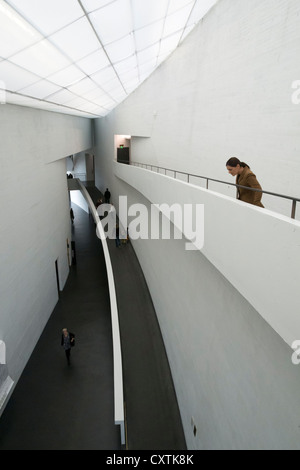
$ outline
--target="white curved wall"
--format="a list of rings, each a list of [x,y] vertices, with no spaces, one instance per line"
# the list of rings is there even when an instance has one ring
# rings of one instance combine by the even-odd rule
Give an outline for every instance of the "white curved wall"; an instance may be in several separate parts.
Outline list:
[[[259,270],[276,270],[278,275],[276,256],[281,247],[293,254],[296,247],[290,245],[294,231],[299,234],[299,225],[283,219],[277,224],[277,216],[254,209],[252,218],[243,219],[243,229],[239,231],[231,217],[248,208],[237,201],[203,190],[139,169],[117,164],[115,169],[121,194],[127,194],[129,205],[138,202],[144,204],[150,212],[150,201],[162,201],[164,197],[180,201],[189,194],[189,200],[205,201],[205,243],[202,251],[185,251],[185,240],[136,240],[132,242],[139,259],[149,287],[163,335],[177,395],[188,449],[300,449],[297,431],[300,417],[299,396],[300,377],[298,367],[291,362],[292,349],[277,333],[272,324],[280,315],[281,334],[286,333],[285,318],[292,320],[288,333],[294,340],[299,330],[297,314],[298,310],[289,308],[298,304],[299,296],[296,290],[291,298],[280,290],[276,296],[276,287],[272,288],[272,276],[253,278],[253,271],[244,279],[244,267],[259,259]],[[256,238],[250,245],[247,230],[255,218],[264,226],[265,234],[268,226],[274,242],[269,248],[266,235],[261,238],[259,250],[255,249]],[[232,257],[237,256],[235,240],[239,242],[244,266],[239,270],[238,263],[231,263]],[[262,303],[270,317],[266,320],[247,298],[253,296],[254,303]],[[280,259],[282,283],[284,283],[290,258]],[[280,236],[284,224],[290,225],[290,240],[287,244]],[[215,267],[218,263],[227,273],[226,277]],[[222,220],[225,212],[226,224],[218,225],[218,218]],[[273,311],[276,301],[284,307]],[[197,435],[193,434],[192,419],[197,428]],[[274,259],[269,265],[270,254],[273,249]],[[244,290],[244,296],[237,290],[241,285]],[[267,256],[261,255],[263,248],[267,249]],[[223,242],[230,237],[230,247]]]
[[[243,203],[232,198],[185,183],[166,176],[135,167],[115,163],[115,175],[139,191],[153,204],[167,203],[170,207],[175,203],[182,204],[204,204],[204,221],[205,239],[202,253],[234,286],[290,346],[296,338],[294,333],[300,330],[300,292],[298,288],[300,259],[300,222],[288,218],[267,210]]]

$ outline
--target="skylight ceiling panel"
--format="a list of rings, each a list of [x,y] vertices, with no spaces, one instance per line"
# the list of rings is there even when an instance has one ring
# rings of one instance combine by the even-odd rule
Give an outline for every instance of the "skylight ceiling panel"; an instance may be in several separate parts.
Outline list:
[[[164,62],[170,55],[172,53],[172,49],[171,51],[167,50],[161,53],[157,59],[157,66],[158,66]]]
[[[106,46],[106,50],[109,57],[112,63],[114,64],[123,60],[129,58],[135,54],[135,46],[134,39],[132,33],[121,40],[117,41],[110,45]]]
[[[153,46],[146,49],[137,53],[137,58],[139,66],[147,62],[152,61],[156,62],[157,57],[158,57],[160,45],[159,43],[158,43]]]
[[[100,107],[96,104],[87,102],[79,108],[83,111],[91,113],[97,112],[95,111]]]
[[[75,95],[68,90],[67,89],[63,89],[52,95],[48,96],[47,101],[49,101],[53,103],[64,104],[66,104],[72,100],[76,99],[76,95]]]
[[[102,94],[102,96],[98,96],[98,97],[90,101],[92,101],[99,106],[104,107],[105,107],[105,103],[106,105],[109,101],[110,105],[113,101],[112,99],[107,96],[107,94]]]
[[[119,76],[124,74],[128,72],[131,73],[137,73],[137,58],[135,54],[131,56],[131,57],[120,62],[115,64],[114,67]]]
[[[139,73],[139,69],[140,68],[136,67],[131,70],[125,71],[124,71],[121,73],[119,73],[119,77],[122,84],[126,90],[126,92],[128,87],[126,86],[129,81],[131,82],[135,81],[138,85],[140,80]]]
[[[176,49],[182,33],[179,30],[179,32],[170,36],[166,38],[161,40],[159,54],[158,58],[164,56],[164,57],[169,54]]]
[[[41,79],[38,76],[27,71],[8,61],[2,61],[0,64],[0,75],[1,79],[4,83],[6,90],[15,91],[19,90],[27,86],[37,83]]]
[[[47,36],[82,17],[84,13],[78,1],[70,0],[7,0],[14,7],[33,25],[46,36]]]
[[[99,72],[97,72],[91,76],[92,80],[93,80],[101,86],[106,83],[117,78],[117,76],[113,68],[111,67],[106,67],[108,68],[102,70]]]
[[[133,30],[132,18],[130,0],[115,0],[115,1],[101,9],[90,14],[89,17],[103,45],[107,45],[124,37],[131,33]]]
[[[133,69],[123,73],[119,75],[121,80],[122,84],[128,83],[130,81],[136,81],[138,84],[139,80],[139,68],[137,67]]]
[[[191,13],[191,15],[188,21],[187,25],[194,25],[198,23],[215,4],[216,4],[217,0],[198,0],[195,5]]]
[[[164,28],[163,37],[167,37],[176,32],[184,29],[187,21],[191,12],[191,4],[189,4],[189,5],[172,14],[167,17],[165,23]]]
[[[66,107],[62,105],[50,103],[46,101],[43,101],[28,97],[11,93],[7,93],[7,103],[39,109],[42,109],[48,111],[74,115],[79,116],[91,118],[96,116],[93,114],[78,110]]]
[[[48,38],[57,48],[63,52],[74,61],[79,60],[100,48],[101,47],[99,42],[87,19],[85,17],[80,19],[56,33],[52,35]]]
[[[137,88],[140,84],[140,79],[136,77],[135,78],[129,79],[128,78],[125,82],[124,80],[124,87],[127,93],[128,94],[129,94]]]
[[[74,65],[71,65],[47,77],[48,80],[62,87],[67,87],[72,85],[85,78],[85,74]]]
[[[2,0],[0,2],[0,56],[3,58],[7,58],[16,53],[36,43],[42,39],[42,35],[40,34],[33,28],[18,14],[8,5]]]
[[[80,97],[76,97],[72,100],[67,102],[67,106],[73,108],[79,109],[86,110],[86,108],[90,103],[82,98]]]
[[[189,6],[191,10],[195,4],[197,0],[170,0],[168,11],[168,15],[169,15],[187,6]],[[204,0],[200,0],[201,3]]]
[[[86,11],[89,13],[95,10],[97,10],[111,3],[116,0],[82,0],[82,4]]]
[[[10,60],[16,64],[41,77],[44,78],[70,65],[70,62],[45,39],[37,44],[11,57]]]
[[[195,25],[189,25],[191,26],[186,26],[186,28],[184,30],[183,34],[182,34],[180,42],[182,42],[189,33],[194,29]]]
[[[110,65],[109,59],[108,58],[104,50],[100,49],[95,52],[91,54],[77,62],[78,67],[82,70],[88,75],[92,75],[92,74],[105,68]]]
[[[134,31],[162,19],[166,16],[168,7],[169,0],[152,0],[150,1],[132,0],[132,5],[134,24]]]
[[[117,87],[117,88],[110,91],[110,95],[118,104],[123,101],[123,100],[127,98],[127,96],[128,96],[126,92],[123,88]]]
[[[103,84],[101,87],[106,93],[110,94],[111,90],[115,90],[120,88],[120,90],[122,86],[118,78],[113,79]]]
[[[40,99],[44,99],[48,96],[60,90],[60,87],[51,83],[46,80],[40,80],[40,81],[34,84],[19,90],[20,93],[36,98]]]
[[[105,95],[101,101],[101,106],[106,109],[109,110],[110,110],[117,106],[118,103],[111,98],[107,95]],[[98,103],[97,102],[98,100],[94,102]]]
[[[160,41],[163,30],[164,24],[164,20],[160,20],[150,25],[135,31],[134,33],[135,37],[136,47],[138,51],[142,50]]]
[[[107,115],[108,114],[114,109],[118,106],[117,105],[115,102],[111,105],[112,106],[106,107],[107,111]]]
[[[142,79],[149,75],[154,71],[157,66],[157,58],[155,58],[146,62],[145,62],[139,66],[140,79],[142,82]]]
[[[82,97],[88,101],[100,103],[101,105],[101,100],[105,94],[104,90],[103,92],[99,87],[96,88],[83,94]]]
[[[83,94],[93,90],[96,88],[97,88],[97,84],[90,79],[91,78],[86,77],[86,78],[71,86],[69,88],[70,91],[78,95],[82,96]]]

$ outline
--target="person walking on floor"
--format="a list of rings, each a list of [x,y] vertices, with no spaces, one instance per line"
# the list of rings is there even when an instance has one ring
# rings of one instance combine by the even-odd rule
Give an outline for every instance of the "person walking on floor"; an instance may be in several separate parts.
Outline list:
[[[74,223],[74,217],[75,219],[74,213],[72,207],[70,210],[70,216],[72,224]]]
[[[110,192],[107,187],[106,190],[104,194],[105,199],[105,203],[109,204],[110,202],[111,193]]]
[[[75,344],[75,335],[67,330],[67,328],[64,328],[62,331],[61,344],[64,348],[67,360],[68,365],[70,365],[71,347],[73,347]]]

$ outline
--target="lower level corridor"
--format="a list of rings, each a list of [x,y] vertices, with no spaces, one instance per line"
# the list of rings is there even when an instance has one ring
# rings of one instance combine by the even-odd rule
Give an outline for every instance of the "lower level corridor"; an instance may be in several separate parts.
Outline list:
[[[73,205],[75,217],[73,233],[76,249],[76,263],[72,266],[67,283],[31,357],[0,420],[0,450],[121,450],[120,429],[114,423],[113,367],[110,307],[105,264],[101,243],[95,235],[95,227],[91,216],[77,206]],[[165,351],[151,298],[137,259],[130,243],[119,248],[115,246],[114,240],[108,240],[116,285],[120,321],[126,418],[126,448],[130,450],[151,449],[186,449],[176,397]],[[71,353],[71,366],[67,365],[63,349],[60,344],[61,331],[65,326],[76,335],[76,344]],[[98,197],[96,188],[88,188],[94,202]]]

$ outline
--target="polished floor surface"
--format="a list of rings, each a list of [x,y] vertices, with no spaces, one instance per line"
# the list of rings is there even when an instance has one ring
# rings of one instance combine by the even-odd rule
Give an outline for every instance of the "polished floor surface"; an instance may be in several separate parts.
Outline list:
[[[55,308],[0,420],[0,450],[160,450],[186,450],[185,442],[175,393],[161,334],[149,292],[131,243],[117,248],[113,239],[108,241],[115,278],[120,324],[123,366],[124,394],[126,417],[126,446],[121,447],[119,427],[114,425],[113,406],[113,370],[110,308],[105,265],[101,243],[95,235],[95,227],[91,216],[73,203],[75,218],[73,230],[76,252],[76,263],[72,266],[68,280]],[[64,326],[76,334],[76,345],[72,350],[70,367],[68,366],[60,341],[61,330]],[[91,187],[89,191],[95,202],[99,196],[98,189]]]

